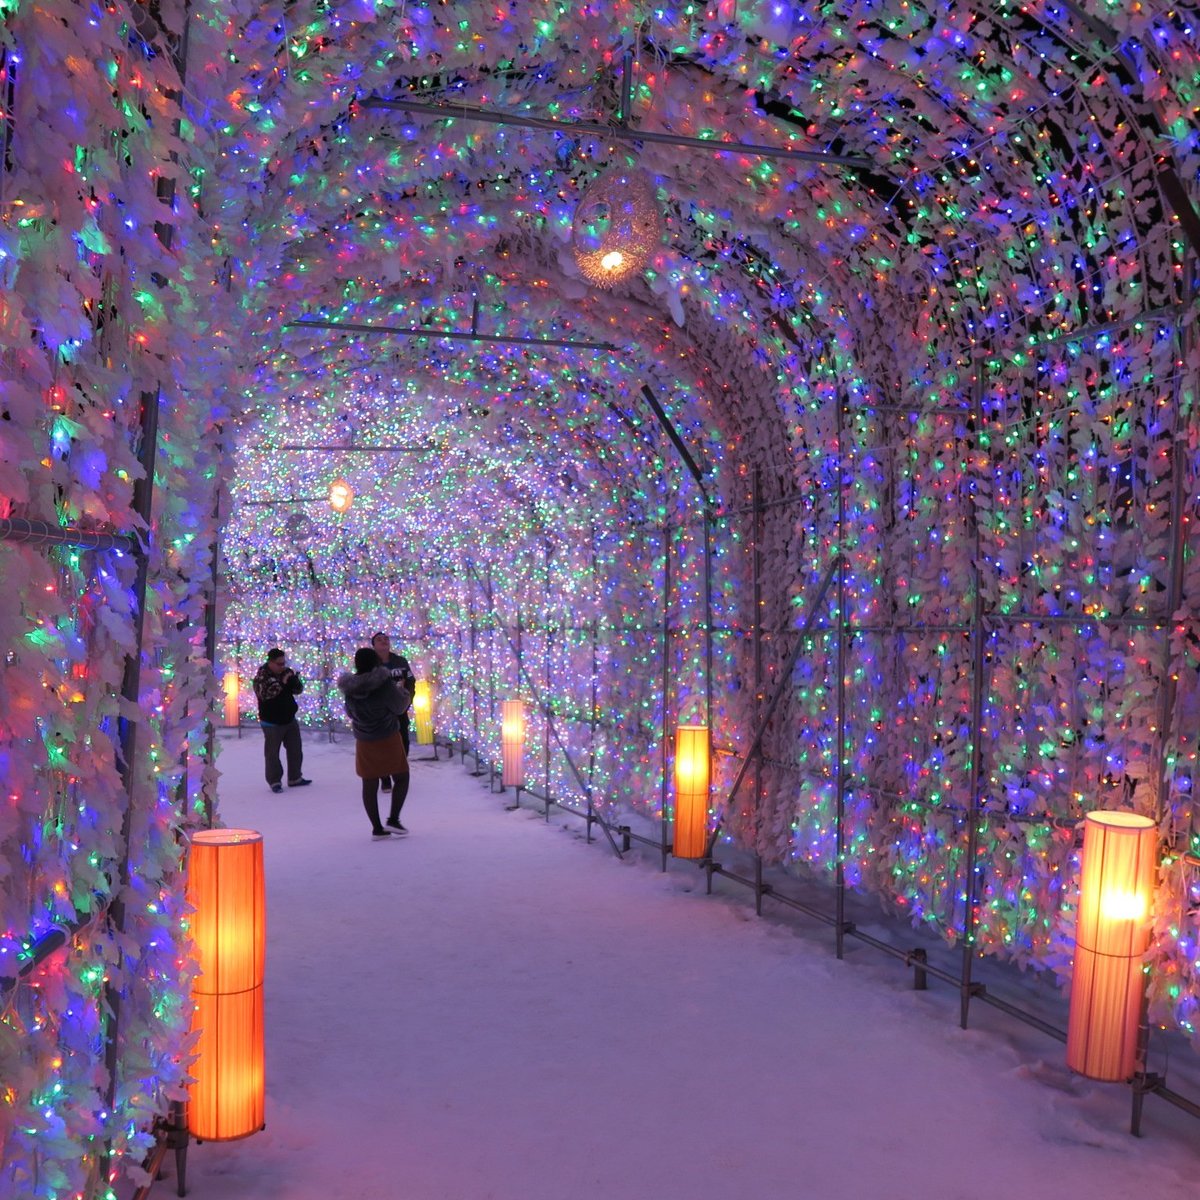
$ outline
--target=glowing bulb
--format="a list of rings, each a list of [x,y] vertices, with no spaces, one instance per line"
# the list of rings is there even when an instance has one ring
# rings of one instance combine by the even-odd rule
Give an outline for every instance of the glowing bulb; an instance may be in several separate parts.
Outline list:
[[[353,490],[346,480],[339,478],[331,483],[329,490],[328,501],[331,508],[334,512],[342,513],[350,510],[354,497]]]
[[[606,271],[613,271],[619,269],[625,261],[625,257],[622,252],[613,250],[605,253],[601,261],[601,266]]]

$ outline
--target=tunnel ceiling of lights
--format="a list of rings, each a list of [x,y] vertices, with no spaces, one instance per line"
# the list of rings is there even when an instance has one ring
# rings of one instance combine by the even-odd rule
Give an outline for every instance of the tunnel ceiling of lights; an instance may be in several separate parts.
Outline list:
[[[1194,178],[1197,152],[1189,81],[1182,87],[1171,60],[1195,44],[1185,14],[1136,5],[731,4],[289,5],[246,11],[191,52],[199,79],[224,78],[227,89],[214,173],[201,186],[230,217],[222,229],[245,291],[246,409],[236,435],[235,533],[230,544],[329,528],[328,483],[346,477],[357,499],[338,529],[361,527],[478,543],[482,510],[500,541],[548,519],[566,527],[649,518],[682,487],[681,464],[641,392],[649,384],[720,498],[740,499],[739,473],[752,463],[786,485],[804,453],[812,412],[831,403],[807,373],[817,360],[864,404],[887,404],[922,370],[932,397],[965,403],[955,366],[964,347],[1040,341],[1121,317],[1133,293],[1142,310],[1179,302],[1185,239],[1162,186],[1163,174]],[[662,233],[644,269],[611,286],[593,285],[581,274],[574,217],[589,186],[613,168],[647,180],[661,209]],[[706,151],[700,140],[739,142],[742,150]]]

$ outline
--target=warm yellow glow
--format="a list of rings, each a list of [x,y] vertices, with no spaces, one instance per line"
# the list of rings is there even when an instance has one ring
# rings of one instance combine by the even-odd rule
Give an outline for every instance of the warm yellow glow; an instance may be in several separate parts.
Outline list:
[[[1137,1044],[1145,984],[1143,959],[1150,942],[1150,915],[1158,860],[1158,832],[1152,819],[1125,812],[1097,812],[1086,815],[1067,1044],[1067,1066],[1090,1078],[1113,1081],[1128,1079],[1137,1070]]]
[[[625,255],[619,251],[609,251],[602,256],[601,261],[601,266],[604,271],[613,271],[618,269],[625,263]]]
[[[1142,920],[1148,913],[1148,897],[1125,891],[1109,889],[1101,896],[1099,904],[1102,920],[1113,922]]]
[[[239,680],[237,672],[232,670],[225,673],[222,682],[222,686],[224,697],[224,724],[229,727],[236,727],[240,724],[239,703]]]
[[[418,679],[415,685],[414,696],[412,705],[415,723],[418,745],[429,745],[433,743],[432,704],[432,696],[429,682],[424,679]]]
[[[680,725],[676,732],[676,747],[674,771],[675,789],[674,853],[676,857],[694,859],[703,857],[706,846],[710,779],[709,727],[701,725]]]
[[[353,503],[354,493],[350,485],[345,479],[340,478],[335,480],[330,484],[328,501],[332,511],[340,513],[348,511]]]
[[[523,787],[523,748],[525,733],[525,711],[524,702],[519,700],[504,700],[502,704],[501,739],[502,745],[502,785],[507,786]]]
[[[196,1060],[189,1069],[195,1080],[189,1091],[188,1130],[199,1140],[230,1140],[257,1132],[264,1124],[265,1085],[263,1021],[263,985],[265,954],[265,899],[262,834],[242,828],[196,832],[190,846],[186,899],[194,910],[189,920],[199,972],[193,984],[193,1031],[197,1031]]]

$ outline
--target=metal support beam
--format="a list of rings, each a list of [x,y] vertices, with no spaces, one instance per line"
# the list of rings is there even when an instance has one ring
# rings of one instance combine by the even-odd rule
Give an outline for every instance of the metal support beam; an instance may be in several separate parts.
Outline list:
[[[534,347],[547,346],[604,351],[614,351],[619,348],[613,343],[581,340],[494,335],[419,327],[398,327],[326,320],[313,317],[283,324],[283,330],[325,329],[382,336],[406,336],[427,338],[435,341],[444,339],[491,344],[509,344]]]
[[[869,169],[875,165],[871,160],[863,157],[777,147],[756,143],[698,138],[616,124],[612,125],[586,121],[564,121],[532,116],[520,112],[485,108],[463,104],[437,104],[415,100],[367,97],[359,104],[362,108],[375,111],[401,111],[443,120],[460,120],[544,130],[573,138],[588,134],[605,141],[656,143],[710,152],[744,154],[760,157],[842,166],[854,169]]]
[[[412,445],[386,445],[376,446],[357,444],[309,444],[284,444],[278,448],[285,451],[356,453],[422,453],[431,452],[443,448],[437,443],[431,442],[426,444]]]
[[[706,506],[710,504],[700,468],[695,462],[677,430],[649,386],[644,384],[642,388],[642,393],[659,423],[670,439],[697,485]]]
[[[0,541],[10,541],[41,546],[68,546],[91,550],[108,551],[136,554],[140,552],[140,542],[134,537],[107,531],[89,531],[38,521],[15,518],[0,518]]]

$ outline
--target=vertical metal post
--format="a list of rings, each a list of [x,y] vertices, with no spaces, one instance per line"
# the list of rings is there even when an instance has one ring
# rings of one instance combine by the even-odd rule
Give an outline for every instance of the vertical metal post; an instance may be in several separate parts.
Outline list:
[[[543,764],[545,807],[545,819],[548,823],[551,807],[550,752],[550,730],[551,716],[550,709],[553,703],[551,668],[552,639],[553,635],[550,614],[550,594],[551,547],[548,542],[545,549],[545,572],[543,630],[544,696],[547,710],[543,717]]]
[[[715,722],[713,710],[713,650],[712,611],[712,539],[708,504],[702,493],[702,500],[704,504],[702,529],[703,541],[705,667],[705,720],[709,730],[710,755],[715,729]],[[704,862],[706,874],[706,891],[711,894],[713,874],[713,862],[710,851]]]
[[[762,584],[761,575],[764,522],[761,488],[761,469],[756,466],[752,478],[752,618],[754,701],[755,724],[760,723],[763,703],[763,659]],[[762,754],[755,758],[753,783],[755,800],[754,832],[755,838],[755,907],[757,916],[761,916],[763,895],[762,882],[761,832],[763,789]]]
[[[205,650],[209,665],[210,680],[214,686],[220,686],[216,674],[218,589],[219,585],[220,530],[219,519],[219,494],[213,505],[214,532],[210,548],[211,562],[210,566],[209,593],[205,603]],[[208,716],[205,740],[206,752],[205,760],[210,779],[215,756],[216,730],[215,713],[210,705]],[[216,797],[203,790],[204,825],[211,830],[215,817]],[[223,443],[217,446],[218,459],[224,459]]]
[[[668,849],[670,843],[668,770],[669,766],[670,720],[670,677],[669,662],[670,658],[669,631],[671,575],[671,551],[669,527],[665,522],[662,533],[663,558],[662,682],[661,783],[660,803],[661,807],[661,870],[665,871]]]
[[[713,569],[712,530],[709,511],[706,502],[703,515],[704,618],[705,656],[705,718],[711,734],[715,724],[713,709],[713,669],[714,649],[712,619],[712,597]]]
[[[1171,475],[1168,591],[1164,619],[1170,621],[1181,606],[1186,548],[1185,493],[1187,462],[1181,441],[1182,426],[1180,413],[1183,383],[1181,373],[1176,373],[1169,464]],[[1160,631],[1163,638],[1162,680],[1159,688],[1156,819],[1160,826],[1168,805],[1171,773],[1168,748],[1175,731],[1177,684],[1172,668],[1171,629],[1169,625]],[[1131,1133],[1140,1137],[1142,1112],[1149,1081],[1147,1070],[1150,1034],[1148,988],[1144,988],[1141,1000],[1135,1075],[1132,1088]],[[1184,265],[1185,276],[1182,312],[1190,313],[1197,289],[1197,273],[1200,263],[1189,256]],[[1195,329],[1192,320],[1175,325],[1179,362],[1187,362]],[[1189,827],[1188,850],[1195,829]]]
[[[127,708],[137,709],[140,699],[141,668],[144,638],[150,550],[153,536],[152,513],[161,393],[157,387],[153,393],[141,392],[140,436],[138,457],[145,474],[134,486],[132,509],[146,523],[145,543],[136,554],[136,573],[133,598],[134,649],[125,659],[121,696]],[[125,894],[130,882],[130,861],[133,812],[137,787],[137,743],[138,721],[121,715],[118,720],[119,767],[125,794],[125,804],[121,820],[120,855],[109,908],[109,922],[120,940],[125,931]],[[123,973],[122,964],[117,964],[104,988],[103,1010],[109,1012],[104,1035],[107,1087],[107,1113],[113,1114],[119,1080],[119,1035],[122,1007],[121,989],[117,981]],[[102,1177],[107,1177],[112,1143],[106,1139],[101,1168]]]
[[[837,473],[836,525],[838,550],[836,660],[837,682],[837,704],[835,746],[835,901],[836,907],[835,936],[836,958],[844,958],[845,936],[848,931],[845,914],[846,891],[845,884],[846,708],[845,678],[847,661],[846,634],[846,562],[844,550],[846,543],[845,510],[846,460],[844,405],[839,398],[836,409]]]
[[[963,879],[964,911],[960,979],[960,1027],[967,1029],[970,1001],[977,988],[972,979],[975,954],[975,912],[978,896],[979,824],[983,768],[982,752],[984,677],[986,631],[984,625],[983,595],[982,540],[977,505],[980,488],[972,489],[973,571],[974,591],[971,626],[972,650],[970,787],[967,817],[968,830]],[[975,355],[975,371],[972,388],[972,412],[977,448],[981,443],[983,429],[983,378],[987,365],[986,352],[981,348]]]
[[[598,652],[600,597],[597,542],[599,529],[593,524],[592,531],[592,552],[591,556],[593,591],[593,615],[591,623],[591,680],[589,722],[590,737],[589,742],[590,748],[588,770],[586,840],[590,843],[594,811],[593,804],[593,793],[595,784],[598,690]]]
[[[467,569],[466,574],[469,589],[468,596],[470,631],[470,653],[472,669],[472,719],[473,723],[475,770],[471,773],[475,778],[482,774],[480,767],[480,754],[479,673],[478,630],[475,606],[475,574]]]

